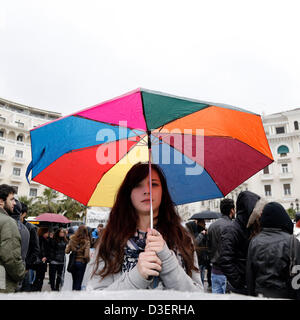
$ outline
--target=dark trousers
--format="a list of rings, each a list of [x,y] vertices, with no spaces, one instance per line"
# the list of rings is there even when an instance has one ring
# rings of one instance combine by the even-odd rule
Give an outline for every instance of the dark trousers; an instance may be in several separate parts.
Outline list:
[[[65,264],[51,264],[50,262],[49,267],[49,277],[51,288],[51,289],[55,291],[59,291],[60,285],[62,282],[62,276],[64,265]]]
[[[76,261],[75,263],[75,267],[73,273],[72,271],[72,275],[73,281],[72,290],[81,290],[81,287],[83,279],[87,264],[85,263],[80,262]]]
[[[36,266],[36,275],[34,283],[32,285],[32,291],[42,291],[43,283],[45,276],[45,274],[47,270],[47,264],[45,263],[43,263]]]
[[[22,285],[20,291],[23,292],[28,292],[32,291],[30,280],[30,277],[29,270],[28,270],[25,275],[24,280],[23,278]]]

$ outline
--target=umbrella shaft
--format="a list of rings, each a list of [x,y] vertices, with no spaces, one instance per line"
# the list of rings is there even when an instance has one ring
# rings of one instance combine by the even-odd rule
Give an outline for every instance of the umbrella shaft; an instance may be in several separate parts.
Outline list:
[[[152,182],[151,159],[151,148],[148,148],[149,154],[149,184],[150,200],[150,228],[153,229],[153,215],[152,198]],[[150,139],[150,136],[148,136],[148,139]]]

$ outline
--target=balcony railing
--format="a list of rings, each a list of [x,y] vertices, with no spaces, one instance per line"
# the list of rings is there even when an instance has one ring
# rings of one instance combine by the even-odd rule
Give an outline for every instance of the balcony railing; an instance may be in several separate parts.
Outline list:
[[[20,157],[13,157],[12,159],[14,163],[23,164],[25,163],[25,159]]]
[[[283,180],[284,179],[292,179],[294,176],[292,172],[281,172],[279,175],[279,179]]]
[[[267,174],[261,174],[260,179],[261,177],[262,182],[263,181],[273,180],[274,179],[273,174],[269,174],[271,173]]]
[[[18,182],[22,182],[23,180],[24,179],[20,176],[19,176],[12,174],[10,177],[11,181]]]

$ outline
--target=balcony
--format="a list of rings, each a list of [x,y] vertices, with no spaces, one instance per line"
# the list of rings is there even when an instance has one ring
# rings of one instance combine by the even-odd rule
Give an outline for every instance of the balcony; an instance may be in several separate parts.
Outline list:
[[[14,163],[21,164],[25,164],[25,159],[20,157],[13,157],[12,160]]]
[[[260,178],[262,182],[263,181],[269,181],[274,179],[273,174],[261,174]]]
[[[30,180],[30,185],[35,186],[40,185],[40,183],[33,180]]]
[[[23,181],[23,178],[21,176],[13,175],[13,173],[10,177],[10,180],[14,182],[19,182],[19,183]]]
[[[277,159],[277,163],[280,163],[291,162],[291,158],[290,154],[285,155],[287,156],[278,156]]]
[[[281,172],[279,175],[279,179],[282,180],[289,179],[293,179],[294,176],[292,172]]]

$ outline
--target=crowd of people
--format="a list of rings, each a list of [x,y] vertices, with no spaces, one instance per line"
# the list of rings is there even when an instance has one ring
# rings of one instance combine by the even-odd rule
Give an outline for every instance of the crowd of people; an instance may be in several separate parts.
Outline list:
[[[62,288],[66,266],[66,254],[72,251],[76,251],[76,259],[74,271],[72,272],[73,286],[73,290],[81,290],[81,286],[86,265],[89,261],[90,257],[90,248],[94,248],[98,243],[104,224],[100,224],[95,230],[84,225],[79,226],[75,233],[73,228],[51,227],[37,227],[26,220],[26,217],[28,209],[27,205],[19,201],[16,196],[15,189],[11,186],[3,184],[0,187],[0,293],[23,292],[27,292],[42,291],[45,281],[45,276],[48,271],[49,277],[49,283],[52,291],[58,291]]]
[[[75,261],[72,270],[72,290],[82,290],[82,283],[88,269],[86,288],[92,290],[158,289],[165,290],[170,289],[191,292],[204,292],[204,283],[207,279],[208,292],[219,294],[234,293],[245,295],[296,299],[300,299],[299,286],[294,280],[293,265],[300,265],[300,216],[297,212],[295,226],[283,206],[276,202],[267,202],[258,195],[249,191],[242,191],[238,196],[236,203],[231,199],[225,197],[220,203],[221,217],[210,224],[207,229],[205,219],[194,220],[183,224],[170,195],[165,177],[159,166],[152,164],[152,182],[150,187],[149,180],[149,163],[138,163],[129,170],[119,189],[106,226],[100,225],[94,230],[81,224],[73,234],[72,229],[58,228],[54,231],[44,227],[37,228],[26,221],[27,206],[15,199],[15,189],[7,185],[0,185],[0,292],[33,291],[41,291],[48,267],[51,290],[59,291],[63,283],[66,266],[66,254],[76,252]],[[150,228],[149,211],[153,209],[153,228]],[[153,202],[150,204],[150,188]],[[91,248],[96,252],[91,256]]]

